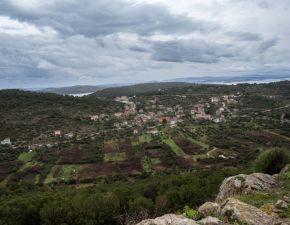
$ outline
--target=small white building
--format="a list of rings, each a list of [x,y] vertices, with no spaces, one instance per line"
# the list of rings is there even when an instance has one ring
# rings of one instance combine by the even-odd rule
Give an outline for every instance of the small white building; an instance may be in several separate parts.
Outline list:
[[[97,115],[91,115],[90,118],[91,121],[95,121],[99,119],[99,116]]]
[[[177,120],[171,120],[170,123],[170,127],[173,128],[177,127]]]
[[[10,138],[5,138],[2,142],[1,140],[1,145],[11,145],[12,144]]]
[[[74,136],[74,134],[72,133],[68,133],[63,136],[67,139],[72,139]]]
[[[52,132],[54,133],[53,134],[55,137],[60,136],[61,136],[61,130],[56,130]]]
[[[211,97],[211,102],[214,103],[218,103],[220,99],[217,97]]]

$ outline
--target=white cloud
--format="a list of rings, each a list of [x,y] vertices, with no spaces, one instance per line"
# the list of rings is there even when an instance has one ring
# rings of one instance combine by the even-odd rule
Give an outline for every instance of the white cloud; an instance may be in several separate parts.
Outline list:
[[[16,36],[36,36],[49,37],[57,35],[57,32],[51,28],[47,26],[42,27],[38,27],[34,25],[7,17],[5,16],[0,16],[0,34]]]

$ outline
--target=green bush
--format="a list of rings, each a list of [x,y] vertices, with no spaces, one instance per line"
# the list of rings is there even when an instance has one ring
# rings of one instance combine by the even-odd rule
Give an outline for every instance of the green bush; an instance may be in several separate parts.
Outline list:
[[[199,215],[197,211],[194,209],[193,209],[186,205],[183,210],[183,215],[188,218],[191,219],[195,220],[198,219]]]
[[[289,161],[289,154],[287,154],[286,150],[282,149],[271,149],[262,153],[258,158],[255,165],[255,170],[258,172],[262,172],[268,174],[276,174],[280,172],[283,168]]]
[[[145,213],[149,215],[153,212],[154,208],[154,204],[152,200],[150,199],[148,199],[142,196],[139,196],[134,199],[132,199],[129,203],[129,214],[136,216],[142,213]]]

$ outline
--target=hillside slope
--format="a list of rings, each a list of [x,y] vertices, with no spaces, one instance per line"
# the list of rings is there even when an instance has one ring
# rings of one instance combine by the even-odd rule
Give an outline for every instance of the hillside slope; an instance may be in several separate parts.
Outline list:
[[[67,95],[74,94],[91,93],[95,92],[102,89],[106,88],[106,86],[102,86],[84,85],[77,85],[75,86],[66,87],[52,88],[47,88],[39,90],[39,92],[47,93],[51,93]]]
[[[42,133],[42,131],[72,127],[78,127],[82,123],[81,118],[92,114],[108,112],[113,112],[122,106],[116,102],[109,100],[102,100],[94,98],[78,98],[67,96],[63,96],[55,94],[40,93],[16,90],[2,90],[0,93],[0,138],[1,140],[6,137],[10,137],[16,139],[21,137],[19,136],[37,136]]]
[[[161,92],[161,93],[171,88],[178,87],[186,87],[191,85],[187,83],[177,82],[170,82],[162,83],[156,82],[158,83],[147,83],[128,86],[120,87],[109,88],[95,92],[96,93],[92,94],[93,96],[104,97],[112,97],[123,96],[144,95],[150,93],[155,93],[157,94]]]

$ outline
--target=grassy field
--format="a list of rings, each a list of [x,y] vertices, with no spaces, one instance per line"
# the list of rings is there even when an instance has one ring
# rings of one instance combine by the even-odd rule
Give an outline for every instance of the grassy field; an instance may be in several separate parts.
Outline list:
[[[156,165],[161,163],[160,159],[158,158],[151,158],[150,160],[153,165]]]
[[[147,143],[145,142],[150,143],[152,140],[152,138],[150,134],[143,134],[138,137],[133,139],[132,144],[132,146],[137,146],[143,143]]]
[[[174,152],[175,154],[179,156],[181,155],[185,155],[185,154],[175,142],[169,137],[163,136],[162,139],[163,142],[169,146],[170,146],[170,147]]]
[[[139,142],[142,143],[148,142],[149,144],[152,140],[152,136],[149,134],[144,134],[140,136],[139,137]]]
[[[78,168],[78,166],[76,165],[57,165],[52,168],[50,172],[46,178],[44,182],[46,184],[52,183],[58,181],[69,181],[75,178],[76,172]],[[61,169],[60,173],[58,177],[54,177],[54,173],[60,168]]]
[[[36,152],[34,151],[30,152],[24,152],[19,155],[18,160],[25,162],[28,162],[32,160],[33,156],[35,156]]]
[[[66,181],[68,181],[74,178],[76,173],[77,167],[76,165],[63,165],[62,168],[62,173],[61,178]]]
[[[152,172],[151,162],[149,157],[144,157],[141,162],[143,169],[146,173],[148,173]]]
[[[121,161],[126,160],[126,154],[125,152],[121,152],[121,153],[116,152],[114,153],[106,153],[104,156],[104,160],[105,162],[114,161]]]
[[[52,183],[53,182],[57,180],[57,179],[53,177],[53,175],[56,170],[59,166],[56,166],[52,167],[52,168],[50,172],[47,176],[44,182],[46,184]]]

